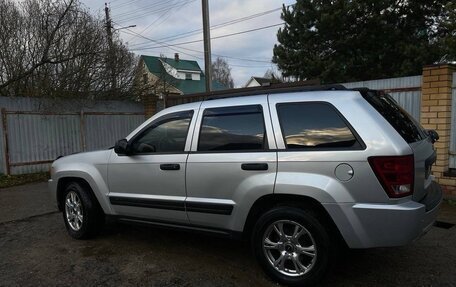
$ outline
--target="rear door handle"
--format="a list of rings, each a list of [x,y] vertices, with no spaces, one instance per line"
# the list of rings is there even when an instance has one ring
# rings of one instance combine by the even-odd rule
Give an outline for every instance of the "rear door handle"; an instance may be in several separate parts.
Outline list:
[[[163,170],[180,170],[180,165],[178,164],[160,164],[160,169]]]
[[[268,170],[268,164],[266,163],[244,163],[242,164],[241,165],[241,169],[244,170]]]

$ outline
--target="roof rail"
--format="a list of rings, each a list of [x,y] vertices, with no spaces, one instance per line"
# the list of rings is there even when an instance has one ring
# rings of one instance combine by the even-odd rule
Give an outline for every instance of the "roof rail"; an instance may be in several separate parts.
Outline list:
[[[344,86],[339,84],[331,85],[315,85],[316,81],[313,80],[309,81],[300,82],[284,83],[277,83],[273,84],[254,87],[231,89],[208,92],[199,93],[191,94],[186,94],[185,97],[190,98],[194,97],[197,98],[213,99],[231,97],[264,94],[287,92],[308,91],[315,91],[338,90],[347,90]]]
[[[182,95],[176,96],[167,96],[167,107],[176,105],[193,102],[227,98],[247,96],[267,94],[272,94],[289,92],[312,91],[323,91],[348,90],[344,86],[339,84],[327,85],[319,85],[319,80],[310,80],[306,81],[287,83],[277,83],[255,87],[241,88],[208,92]]]
[[[279,87],[275,86],[263,87],[254,87],[258,89],[243,88],[239,89],[227,90],[226,93],[221,93],[219,94],[215,93],[207,96],[206,100],[212,100],[216,99],[237,97],[246,96],[258,95],[263,94],[272,94],[289,92],[312,91],[319,91],[342,90],[346,90],[345,86],[339,85],[320,85],[316,86],[287,86]]]

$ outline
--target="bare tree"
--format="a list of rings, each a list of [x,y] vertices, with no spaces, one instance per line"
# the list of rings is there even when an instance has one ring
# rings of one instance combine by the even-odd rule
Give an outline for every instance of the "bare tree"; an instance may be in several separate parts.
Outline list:
[[[131,97],[129,90],[132,81],[136,58],[127,49],[119,39],[115,37],[112,51],[116,60],[116,78],[119,84],[116,90],[110,90],[110,76],[106,59],[108,47],[103,20],[95,17],[76,0],[55,1],[51,0],[27,0],[18,3],[11,0],[0,0],[0,46],[5,48],[0,49],[0,94],[11,96],[30,96],[37,97],[41,96],[61,98],[71,97],[92,99],[119,98]]]
[[[228,88],[234,88],[234,83],[233,79],[231,75],[231,69],[227,61],[221,57],[217,57],[215,61],[215,62],[212,63],[212,78],[213,82],[214,80],[219,82]]]

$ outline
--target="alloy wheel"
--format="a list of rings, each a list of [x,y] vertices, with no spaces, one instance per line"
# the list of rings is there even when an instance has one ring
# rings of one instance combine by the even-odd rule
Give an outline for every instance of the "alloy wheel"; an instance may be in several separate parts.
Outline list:
[[[66,218],[68,224],[74,231],[78,231],[81,229],[83,222],[83,212],[82,203],[80,198],[76,192],[72,191],[70,191],[66,196],[65,202],[65,206]]]
[[[317,257],[317,251],[314,239],[309,231],[299,223],[289,220],[280,220],[274,222],[267,227],[263,237],[263,251],[271,266],[279,272],[285,275],[294,277],[303,275],[310,271],[315,264]]]

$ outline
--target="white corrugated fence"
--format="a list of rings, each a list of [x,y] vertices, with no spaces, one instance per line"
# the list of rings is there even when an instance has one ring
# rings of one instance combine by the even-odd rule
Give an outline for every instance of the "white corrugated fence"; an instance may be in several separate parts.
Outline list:
[[[389,94],[410,114],[417,120],[420,121],[421,101],[421,87],[422,75],[414,76],[394,78],[346,83],[341,84],[348,88],[359,88],[364,87],[377,90],[383,90]]]
[[[29,98],[8,98],[0,97],[1,115],[0,140],[0,173],[20,174],[46,171],[53,160],[58,157],[84,151],[88,151],[107,148],[114,145],[116,140],[123,138],[145,120],[143,105],[135,102],[114,101],[94,102],[87,102],[83,103],[72,100],[59,102]]]

